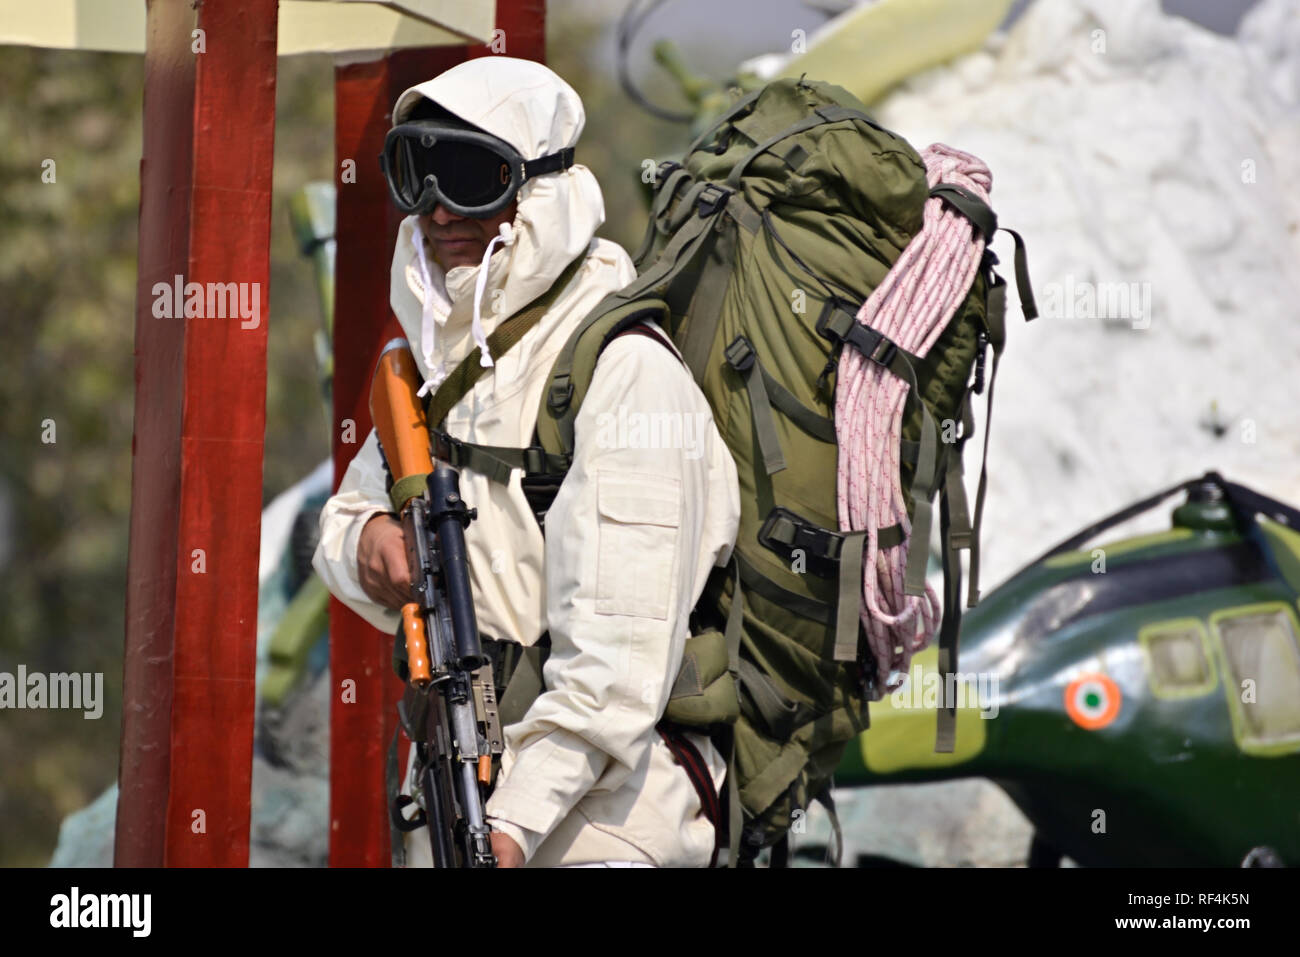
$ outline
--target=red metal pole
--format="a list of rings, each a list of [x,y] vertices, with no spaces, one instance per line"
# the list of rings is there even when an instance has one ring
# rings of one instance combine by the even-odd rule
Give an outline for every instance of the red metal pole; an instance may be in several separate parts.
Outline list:
[[[334,327],[334,488],[372,427],[368,410],[369,381],[383,343],[401,331],[388,306],[391,257],[401,215],[390,203],[377,159],[391,121],[390,108],[403,90],[472,57],[494,55],[493,45],[472,44],[442,48],[399,51],[378,61],[337,67],[335,103],[336,173],[338,180],[336,293]],[[388,866],[391,859],[385,780],[387,748],[397,724],[395,706],[403,688],[391,670],[392,636],[383,635],[333,598],[330,611],[332,702],[331,711],[330,865],[335,866]],[[545,0],[496,0],[497,53],[543,61],[545,46]],[[355,183],[340,178],[345,160],[355,161]],[[404,770],[406,751],[398,756]]]
[[[148,0],[137,308],[135,420],[124,670],[124,705],[115,860],[119,866],[246,866],[248,861],[265,387],[277,23],[277,0]],[[182,284],[200,283],[202,294],[188,298],[201,315],[177,314],[173,297],[178,274]]]
[[[386,59],[337,68],[335,92],[336,212],[337,253],[335,282],[333,407],[334,411],[333,453],[335,489],[372,426],[368,410],[368,381],[383,342],[401,332],[388,306],[388,264],[394,239],[384,182],[376,162],[386,129],[390,86]],[[333,866],[387,866],[389,859],[387,822],[384,805],[386,719],[396,682],[390,666],[391,642],[335,599],[331,599],[330,860]],[[355,183],[342,178],[343,166],[355,163]]]

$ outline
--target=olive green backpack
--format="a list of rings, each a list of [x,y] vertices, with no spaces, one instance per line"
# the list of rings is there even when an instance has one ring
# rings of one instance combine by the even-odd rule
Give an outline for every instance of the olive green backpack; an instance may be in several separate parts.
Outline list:
[[[682,163],[660,163],[646,239],[635,257],[639,278],[598,305],[567,341],[552,370],[537,419],[537,442],[530,449],[501,449],[451,442],[441,454],[506,481],[516,467],[540,520],[572,457],[575,420],[601,352],[613,337],[650,318],[670,334],[711,406],[717,428],[736,461],[742,514],[733,561],[712,576],[692,619],[692,636],[663,723],[709,731],[728,760],[725,820],[730,864],[748,864],[766,846],[780,863],[789,851],[784,835],[812,799],[830,805],[830,781],[848,742],[868,727],[868,701],[879,696],[859,617],[863,535],[836,532],[837,448],[832,406],[836,364],[846,342],[906,379],[911,387],[903,423],[901,481],[914,531],[907,569],[908,594],[923,592],[933,499],[939,496],[945,606],[939,634],[941,670],[955,671],[961,583],[958,549],[970,548],[970,605],[977,601],[978,535],[986,479],[982,471],[972,521],[962,485],[962,448],[972,431],[969,394],[983,391],[985,346],[994,352],[988,399],[1004,341],[1005,286],[990,250],[958,313],[923,359],[856,323],[855,315],[922,225],[923,206],[931,194],[923,161],[910,144],[876,124],[848,91],[827,83],[779,80],[745,97],[689,147]],[[997,220],[984,202],[956,186],[935,189],[991,239]],[[540,686],[540,661],[531,661],[532,681],[513,681],[501,701],[503,722],[518,718]],[[1016,274],[1025,318],[1035,316],[1021,240],[1016,234]],[[953,749],[955,708],[940,710],[938,750]],[[901,528],[894,526],[880,534],[881,548],[902,542]],[[512,321],[514,341],[525,330]],[[933,464],[917,477],[917,462]]]

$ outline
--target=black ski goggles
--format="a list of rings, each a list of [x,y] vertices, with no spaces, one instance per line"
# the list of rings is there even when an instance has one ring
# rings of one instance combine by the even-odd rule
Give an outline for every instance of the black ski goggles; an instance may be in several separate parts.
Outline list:
[[[575,153],[572,147],[528,161],[506,142],[483,131],[454,126],[435,120],[418,120],[399,124],[388,132],[380,159],[393,202],[405,214],[425,214],[439,204],[456,215],[472,218],[490,218],[506,208],[529,178],[571,167]]]

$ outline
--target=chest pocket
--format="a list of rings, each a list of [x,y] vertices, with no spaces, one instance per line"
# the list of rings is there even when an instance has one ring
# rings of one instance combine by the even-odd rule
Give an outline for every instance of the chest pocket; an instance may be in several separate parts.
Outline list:
[[[597,474],[598,539],[596,595],[595,611],[600,614],[667,619],[677,554],[682,505],[681,483],[679,479],[651,473],[599,470]]]

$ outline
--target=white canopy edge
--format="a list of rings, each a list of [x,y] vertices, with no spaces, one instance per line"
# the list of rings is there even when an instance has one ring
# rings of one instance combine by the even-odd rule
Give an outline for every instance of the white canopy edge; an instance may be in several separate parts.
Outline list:
[[[380,52],[392,49],[489,41],[495,24],[495,2],[489,0],[279,0],[278,54]],[[113,52],[144,53],[146,33],[146,0],[0,0],[0,44]]]

